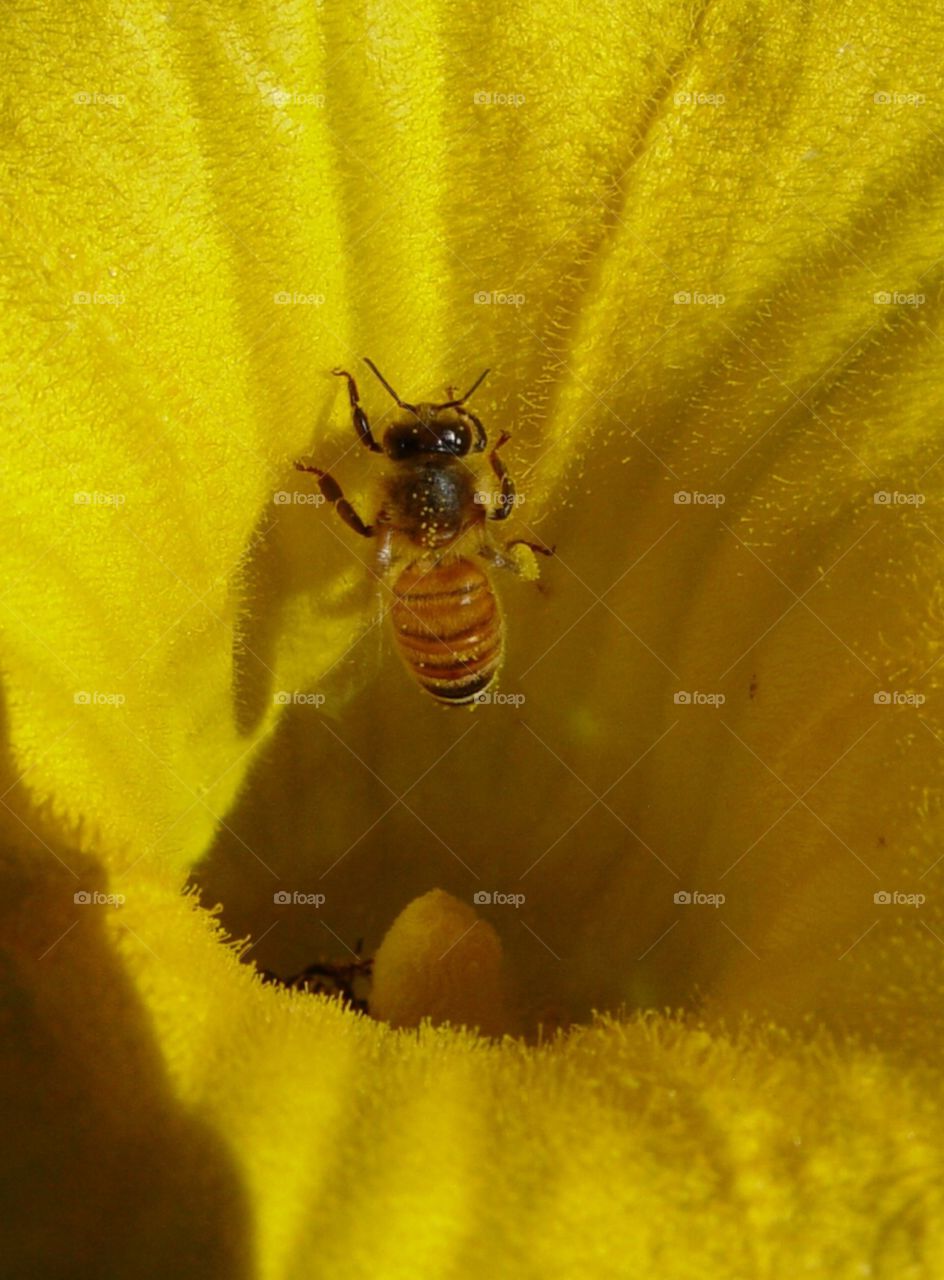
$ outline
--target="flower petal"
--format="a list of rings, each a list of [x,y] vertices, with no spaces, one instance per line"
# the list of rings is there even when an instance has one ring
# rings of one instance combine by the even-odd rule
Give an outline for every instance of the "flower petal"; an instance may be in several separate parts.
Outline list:
[[[134,2],[96,28],[79,12],[19,12],[8,49],[7,164],[19,177],[3,326],[15,468],[3,493],[4,662],[12,756],[3,773],[11,851],[2,941],[18,1035],[9,1040],[7,1131],[18,1160],[12,1257],[57,1265],[58,1215],[70,1212],[86,1262],[104,1237],[118,1274],[141,1274],[145,1251],[179,1274],[325,1274],[775,1274],[940,1273],[939,1080],[931,1070],[942,984],[938,879],[940,550],[933,304],[938,297],[940,31],[900,5],[761,10],[737,3],[681,7],[538,6],[492,16],[431,3],[360,11],[162,13]],[[314,492],[290,464],[313,446],[359,502],[367,496],[332,366],[369,353],[410,396],[478,371],[502,355],[480,407],[491,429],[511,422],[524,507],[517,529],[559,543],[541,584],[506,585],[509,638],[503,689],[526,691],[525,715],[494,706],[470,728],[391,680],[338,721],[314,720],[293,694],[323,685],[366,624],[357,562],[321,510],[274,494]],[[333,925],[381,936],[403,903],[440,883],[457,898],[524,880],[527,913],[493,920],[530,1014],[707,1001],[714,1016],[756,1007],[802,1027],[805,1014],[882,1039],[886,1051],[749,1027],[740,1035],[647,1015],[594,1024],[538,1049],[444,1030],[397,1033],[314,999],[266,988],[225,948],[213,920],[176,891],[223,819],[242,843],[240,883],[219,844],[209,883],[256,935],[273,884],[329,871]],[[234,799],[280,716],[279,692],[294,706],[250,796]],[[75,902],[72,880],[126,891],[125,905]],[[96,1119],[111,1161],[97,1161],[76,1113]],[[157,1171],[139,1202],[128,1192],[146,1151]],[[392,790],[393,821],[377,817],[374,771]],[[312,918],[300,916],[284,948],[311,947]],[[695,901],[697,891],[725,892],[731,913]],[[906,896],[924,881],[929,910],[875,892]],[[246,847],[271,871],[246,878]],[[60,833],[78,829],[92,868]],[[380,422],[384,397],[371,387],[364,401]]]

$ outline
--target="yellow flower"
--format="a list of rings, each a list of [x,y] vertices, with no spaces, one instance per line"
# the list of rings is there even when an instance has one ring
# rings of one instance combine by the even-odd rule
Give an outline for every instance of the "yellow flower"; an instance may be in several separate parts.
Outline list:
[[[118,12],[13,10],[4,46],[8,248],[3,320],[8,429],[2,505],[3,742],[4,1256],[10,1275],[325,1277],[933,1275],[942,1271],[938,1058],[944,924],[939,898],[942,492],[937,398],[942,38],[931,13],[880,4],[510,7],[384,4],[373,9],[163,10],[133,1]],[[514,430],[507,454],[525,500],[509,526],[558,545],[537,585],[500,575],[509,642],[501,689],[526,701],[444,713],[386,659],[378,679],[367,656],[376,635],[362,552],[291,466],[303,454],[335,471],[360,508],[373,500],[335,367],[367,353],[404,396],[428,397],[494,366],[475,403],[490,432]],[[533,1038],[489,1040],[444,1025],[400,1032],[314,997],[263,985],[186,883],[193,874],[234,935],[281,973],[363,933],[372,949],[411,899],[440,927],[448,893],[470,911],[475,892],[507,895],[480,910],[501,943],[509,1027]],[[279,911],[275,891],[316,892],[324,905]],[[471,1008],[469,967],[455,966],[456,1008]],[[375,420],[390,407],[381,389],[361,382]],[[569,1035],[536,1043],[537,1024],[573,1023]],[[423,942],[412,918],[401,973]]]

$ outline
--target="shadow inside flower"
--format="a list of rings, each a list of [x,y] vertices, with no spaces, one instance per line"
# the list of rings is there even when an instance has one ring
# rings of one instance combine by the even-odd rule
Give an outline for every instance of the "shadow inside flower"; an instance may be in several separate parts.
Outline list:
[[[0,1005],[4,1015],[0,1042],[0,1120],[5,1148],[0,1184],[3,1205],[2,1268],[4,1275],[149,1280],[180,1274],[235,1280],[252,1275],[250,1206],[240,1172],[220,1133],[176,1097],[152,1024],[116,950],[113,933],[114,891],[97,863],[70,846],[30,803],[6,754],[0,762],[0,789],[13,833],[0,854],[4,890],[0,902]]]

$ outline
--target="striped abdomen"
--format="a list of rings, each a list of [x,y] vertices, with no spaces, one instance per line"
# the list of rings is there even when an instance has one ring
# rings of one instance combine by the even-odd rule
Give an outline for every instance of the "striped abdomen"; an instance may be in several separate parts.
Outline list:
[[[460,558],[430,566],[417,562],[404,569],[394,585],[395,602],[391,611],[395,635],[402,658],[421,686],[437,699],[454,705],[470,701],[490,684],[500,665],[503,649],[502,620],[487,573],[472,559]]]

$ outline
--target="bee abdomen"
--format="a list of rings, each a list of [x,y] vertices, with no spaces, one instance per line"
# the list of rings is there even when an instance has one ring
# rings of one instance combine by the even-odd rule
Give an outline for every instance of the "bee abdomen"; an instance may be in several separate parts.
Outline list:
[[[487,573],[472,560],[463,558],[427,567],[415,562],[402,571],[394,587],[395,602],[391,614],[398,647],[405,663],[420,685],[437,699],[453,704],[470,701],[490,684],[500,666],[503,650],[502,620]]]

